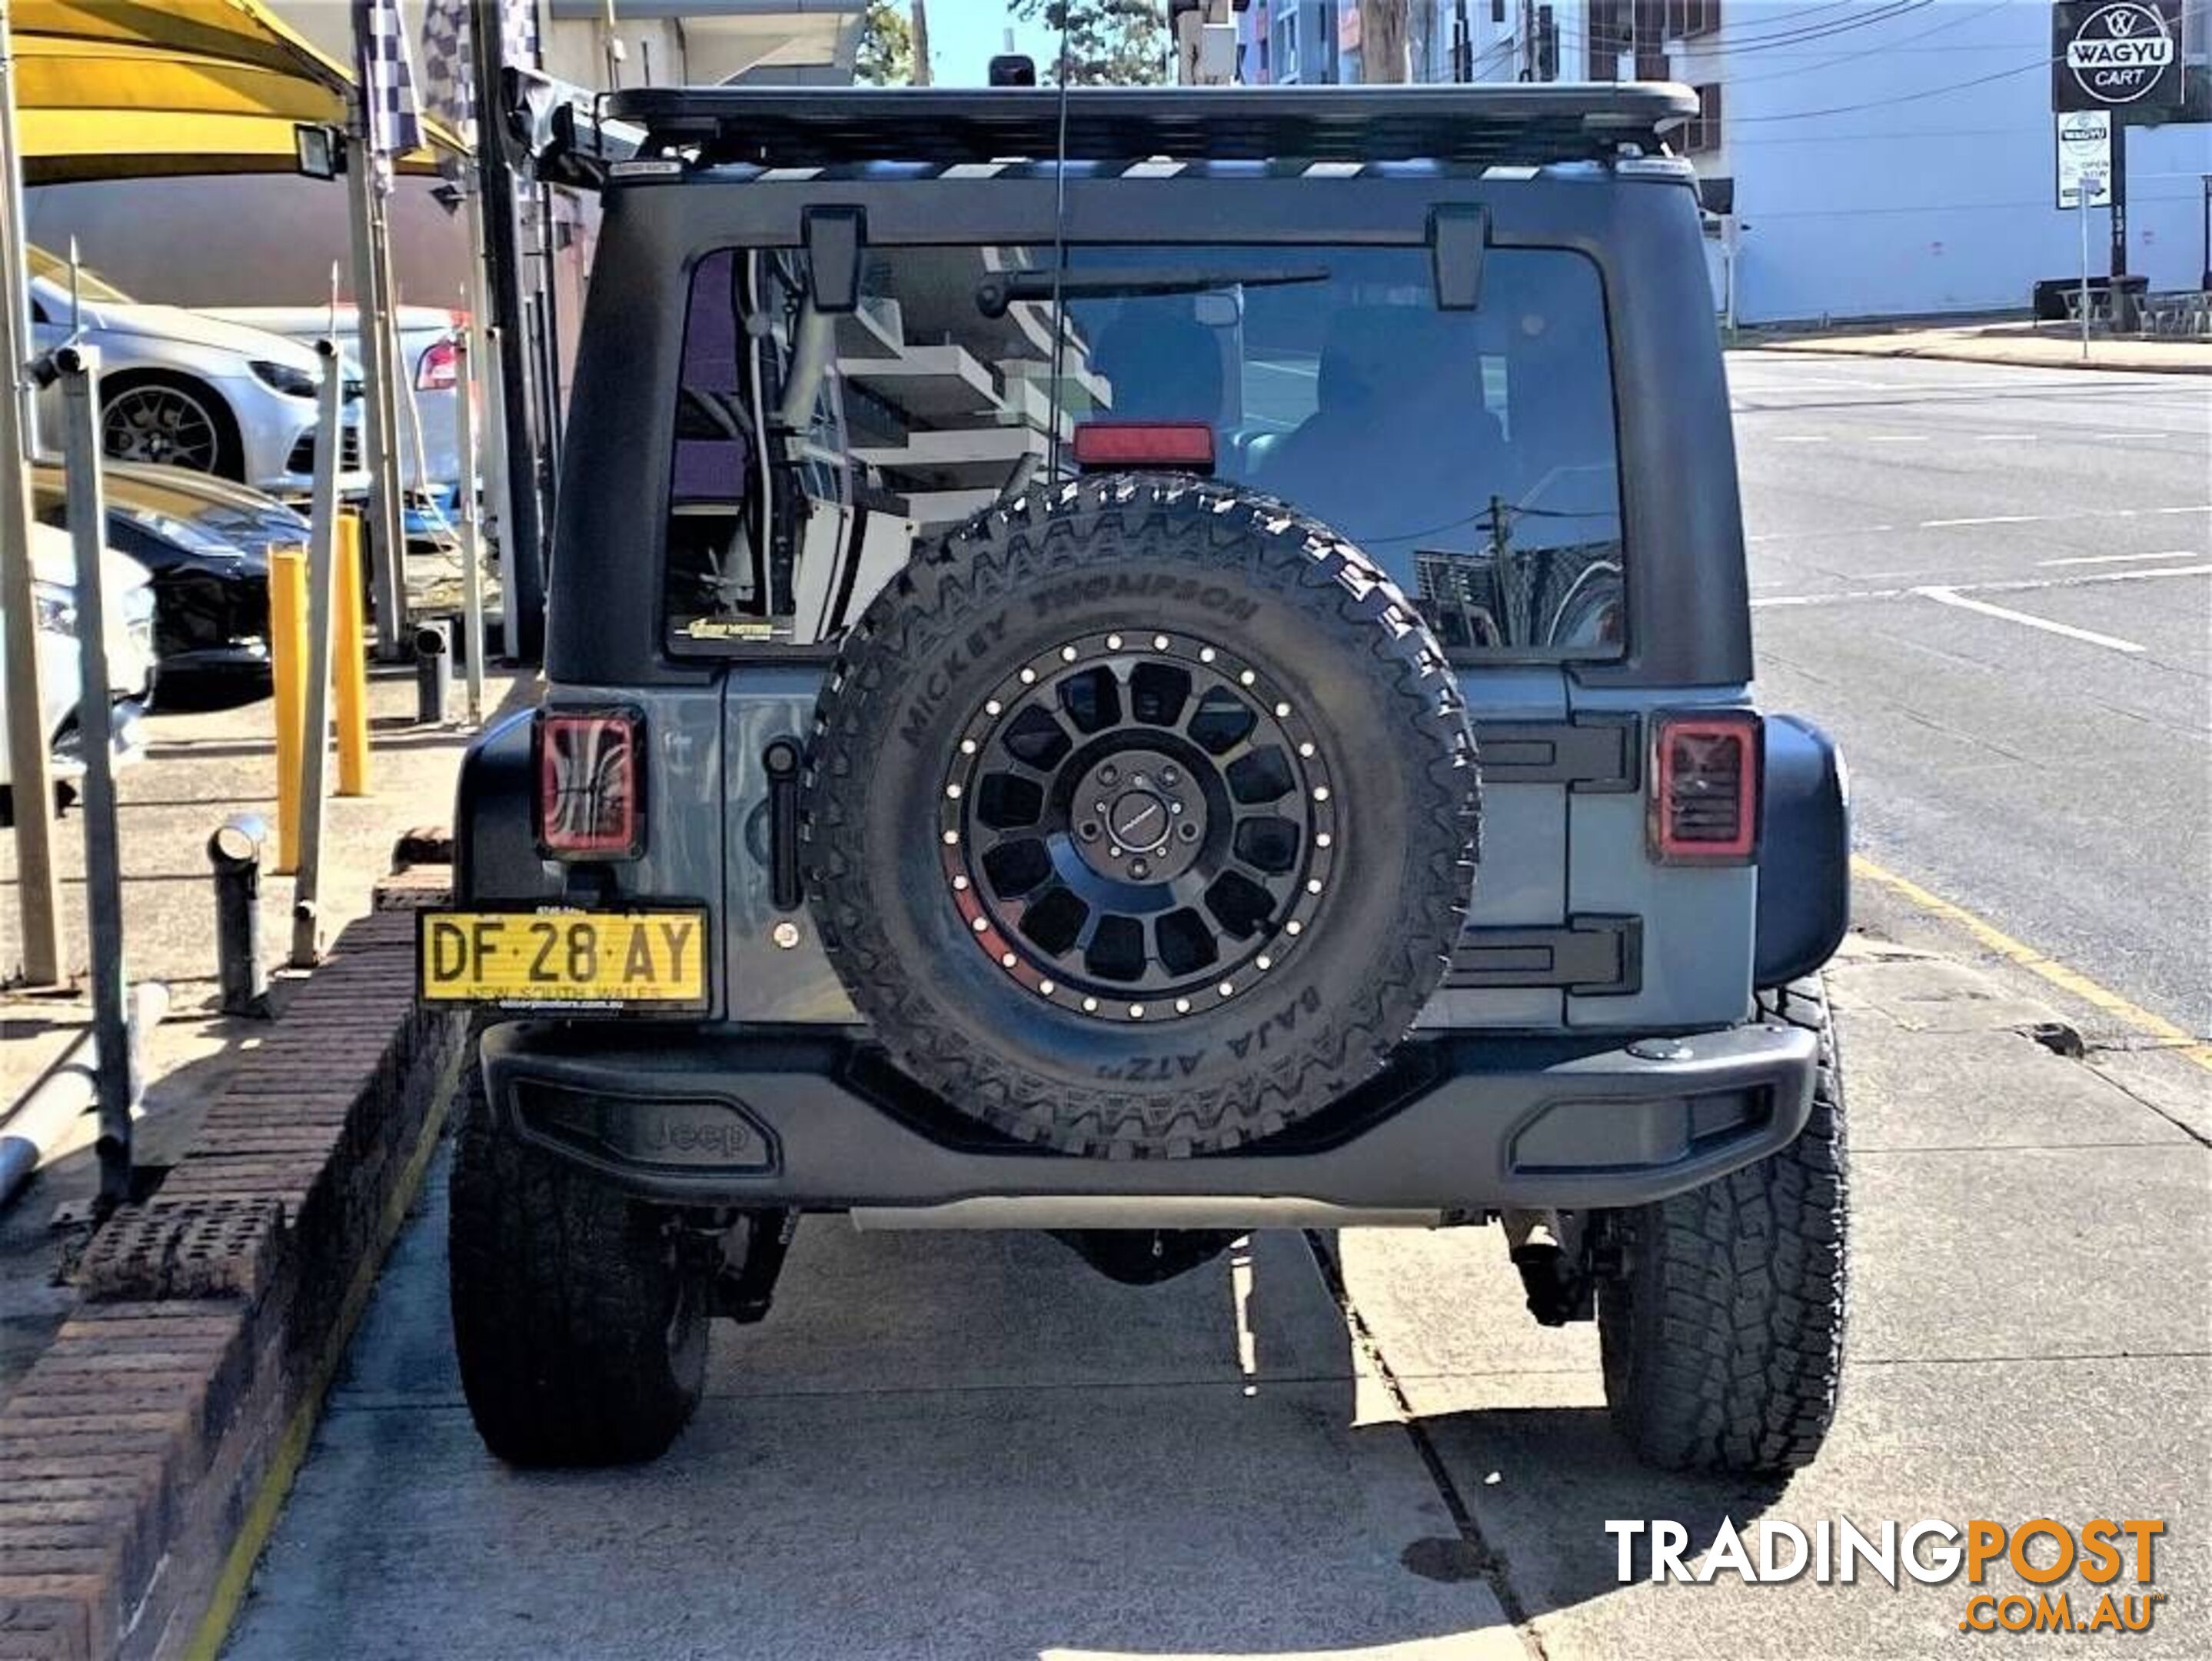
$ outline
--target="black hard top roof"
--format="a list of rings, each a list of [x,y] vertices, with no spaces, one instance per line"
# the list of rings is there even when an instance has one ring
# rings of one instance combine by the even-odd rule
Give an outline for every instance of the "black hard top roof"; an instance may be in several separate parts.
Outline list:
[[[1698,108],[1696,94],[1678,83],[1551,83],[1349,87],[1071,89],[1066,99],[1066,154],[1073,160],[1292,160],[1357,162],[1424,159],[1497,165],[1609,156],[1623,143],[1652,147]],[[790,167],[891,161],[944,165],[1057,155],[1062,110],[1058,89],[710,88],[635,88],[599,100],[601,116],[647,130],[643,150],[698,146],[703,160]]]

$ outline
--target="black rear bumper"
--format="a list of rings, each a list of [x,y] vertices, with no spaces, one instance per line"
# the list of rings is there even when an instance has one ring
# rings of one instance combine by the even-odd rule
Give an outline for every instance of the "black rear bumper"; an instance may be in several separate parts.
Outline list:
[[[1394,1068],[1322,1115],[1243,1150],[1185,1159],[1103,1160],[1038,1150],[965,1122],[891,1070],[878,1051],[847,1038],[625,1025],[520,1023],[489,1029],[482,1050],[490,1101],[522,1137],[649,1199],[696,1205],[857,1209],[1048,1220],[1057,1199],[1075,1220],[1109,1214],[1128,1227],[1299,1220],[1301,1213],[1470,1214],[1504,1208],[1582,1208],[1640,1204],[1697,1186],[1787,1145],[1806,1120],[1816,1062],[1814,1036],[1790,1026],[1754,1025],[1686,1037],[1638,1040],[1447,1037],[1407,1043]]]

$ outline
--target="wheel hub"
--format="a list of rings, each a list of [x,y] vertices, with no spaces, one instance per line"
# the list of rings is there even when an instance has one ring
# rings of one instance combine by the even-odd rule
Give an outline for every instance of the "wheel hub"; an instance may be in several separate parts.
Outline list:
[[[1238,995],[1296,948],[1328,888],[1340,840],[1327,761],[1311,727],[1264,672],[1206,641],[1132,633],[1081,636],[1031,660],[1000,684],[961,730],[941,794],[939,825],[945,878],[968,932],[998,966],[1042,997],[1097,1019],[1126,1022],[1170,1019]]]
[[[1170,833],[1168,803],[1148,789],[1133,789],[1118,799],[1109,810],[1109,827],[1115,842],[1134,853],[1153,853],[1164,845]]]

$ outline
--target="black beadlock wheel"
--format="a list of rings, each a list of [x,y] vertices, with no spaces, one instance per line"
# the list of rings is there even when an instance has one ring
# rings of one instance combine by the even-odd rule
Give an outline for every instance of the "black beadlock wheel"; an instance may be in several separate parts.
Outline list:
[[[1084,1153],[1174,1157],[1235,1146],[1316,1113],[1380,1068],[1440,980],[1470,896],[1476,806],[1473,744],[1450,667],[1410,605],[1356,548],[1276,502],[1181,478],[1120,475],[997,510],[917,557],[861,618],[824,687],[810,765],[805,829],[808,889],[827,952],[894,1061],[958,1110],[1020,1138]]]
[[[1613,1421],[1643,1459],[1665,1469],[1782,1475],[1809,1464],[1831,1428],[1839,1396],[1848,1303],[1848,1178],[1842,1074],[1825,987],[1816,976],[1759,995],[1761,1015],[1814,1032],[1820,1045],[1810,1117],[1795,1142],[1752,1165],[1668,1200],[1618,1214],[1612,1220],[1623,1259],[1618,1273],[1598,1285],[1598,1316],[1606,1392]]]

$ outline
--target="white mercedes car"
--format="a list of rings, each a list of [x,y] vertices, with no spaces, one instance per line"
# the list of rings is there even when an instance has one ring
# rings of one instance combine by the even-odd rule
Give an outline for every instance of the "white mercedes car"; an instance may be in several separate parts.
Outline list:
[[[398,388],[400,473],[403,489],[435,495],[452,488],[459,478],[455,334],[466,315],[428,306],[403,305],[396,308],[395,325],[404,380]],[[204,315],[283,335],[308,345],[330,332],[327,307],[313,306],[215,307]],[[357,314],[349,304],[338,311],[337,341],[349,363],[361,362],[356,334]]]
[[[177,466],[237,480],[275,495],[296,498],[311,491],[315,462],[319,358],[295,339],[177,307],[137,303],[81,265],[76,285],[84,338],[101,353],[102,444],[117,459]],[[36,345],[43,352],[69,338],[73,316],[68,265],[34,246],[27,251]],[[359,373],[349,370],[341,446],[341,489],[366,488],[361,465]],[[39,399],[40,435],[46,448],[59,450],[63,407],[58,387],[48,387]]]

